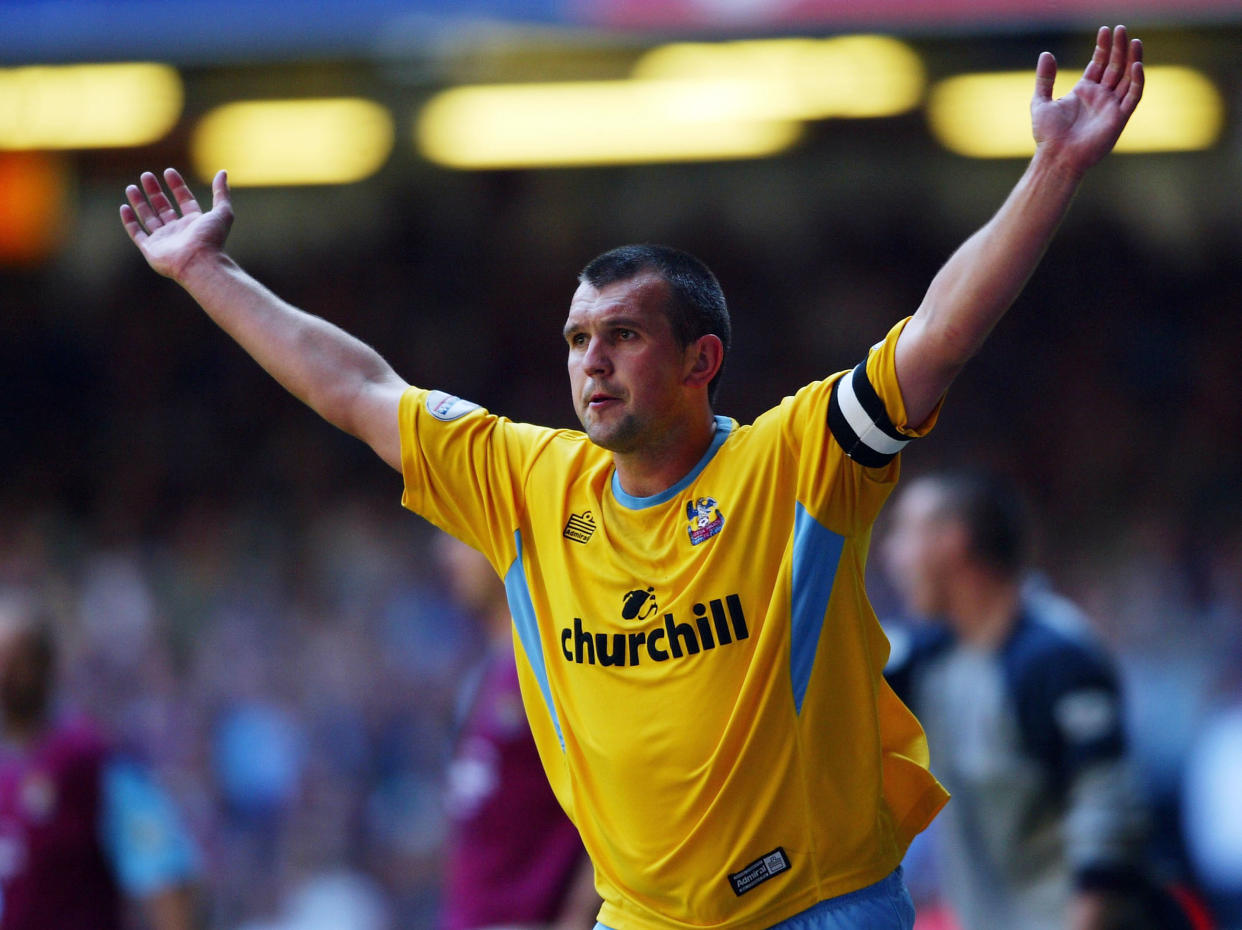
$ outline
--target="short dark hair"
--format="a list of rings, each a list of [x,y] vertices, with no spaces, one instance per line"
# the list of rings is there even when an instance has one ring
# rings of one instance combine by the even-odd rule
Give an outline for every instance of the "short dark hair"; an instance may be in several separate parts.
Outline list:
[[[940,510],[960,521],[967,531],[971,555],[1001,575],[1013,578],[1021,574],[1031,555],[1031,523],[1025,499],[1012,482],[998,473],[977,469],[957,469],[931,474],[922,479],[932,484],[942,496]]]
[[[644,272],[655,272],[670,286],[671,298],[666,307],[666,313],[679,346],[683,348],[705,335],[713,334],[720,338],[726,358],[731,340],[731,326],[724,293],[715,276],[705,263],[686,252],[667,246],[652,244],[633,244],[615,248],[603,253],[590,261],[578,276],[578,280],[600,289],[617,282],[629,280]],[[708,386],[708,400],[714,401],[724,362]]]

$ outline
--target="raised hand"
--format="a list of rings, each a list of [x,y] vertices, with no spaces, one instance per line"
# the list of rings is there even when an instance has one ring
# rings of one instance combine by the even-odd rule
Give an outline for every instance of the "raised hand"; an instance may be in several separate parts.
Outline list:
[[[126,189],[127,204],[120,206],[120,218],[127,232],[151,267],[158,273],[180,281],[186,268],[197,257],[221,253],[233,220],[230,194],[225,171],[217,172],[212,185],[213,202],[211,210],[203,212],[183,178],[175,169],[169,168],[163,173],[172,201],[154,174],[145,171],[140,178],[141,187],[130,184]]]
[[[1114,31],[1102,26],[1098,32],[1094,53],[1082,76],[1069,93],[1060,99],[1052,100],[1052,89],[1057,70],[1055,58],[1048,52],[1041,53],[1037,64],[1035,90],[1031,104],[1032,126],[1037,146],[1064,159],[1072,170],[1083,172],[1104,157],[1113,147],[1142,96],[1144,81],[1141,40],[1128,40],[1125,27],[1118,25]]]

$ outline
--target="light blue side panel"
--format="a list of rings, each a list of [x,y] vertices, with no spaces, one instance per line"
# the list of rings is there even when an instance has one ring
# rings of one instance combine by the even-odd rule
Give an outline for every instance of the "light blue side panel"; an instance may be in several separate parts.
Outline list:
[[[820,524],[798,503],[796,508],[793,551],[791,641],[791,678],[796,710],[800,713],[816,657],[820,635],[843,549],[844,538]]]
[[[521,644],[537,680],[563,752],[565,745],[559,719],[552,700],[545,658],[539,633],[534,607],[524,573],[522,537],[520,531],[515,531],[516,557],[506,574],[504,581],[509,605]]]

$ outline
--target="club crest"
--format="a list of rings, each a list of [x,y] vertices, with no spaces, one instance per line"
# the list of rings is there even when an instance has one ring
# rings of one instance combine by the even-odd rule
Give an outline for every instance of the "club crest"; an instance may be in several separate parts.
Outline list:
[[[692,545],[697,545],[718,534],[724,526],[724,518],[715,499],[707,496],[687,501],[686,513],[689,523],[687,530]]]

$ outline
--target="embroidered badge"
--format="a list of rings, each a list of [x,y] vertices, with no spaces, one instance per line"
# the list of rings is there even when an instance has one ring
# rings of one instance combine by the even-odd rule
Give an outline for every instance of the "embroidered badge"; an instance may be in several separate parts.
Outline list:
[[[586,511],[581,514],[571,514],[563,531],[563,536],[568,539],[583,544],[587,543],[597,528],[591,511]]]
[[[687,501],[686,514],[689,523],[687,530],[692,545],[697,545],[716,535],[722,530],[724,523],[724,518],[715,499],[707,496]]]

